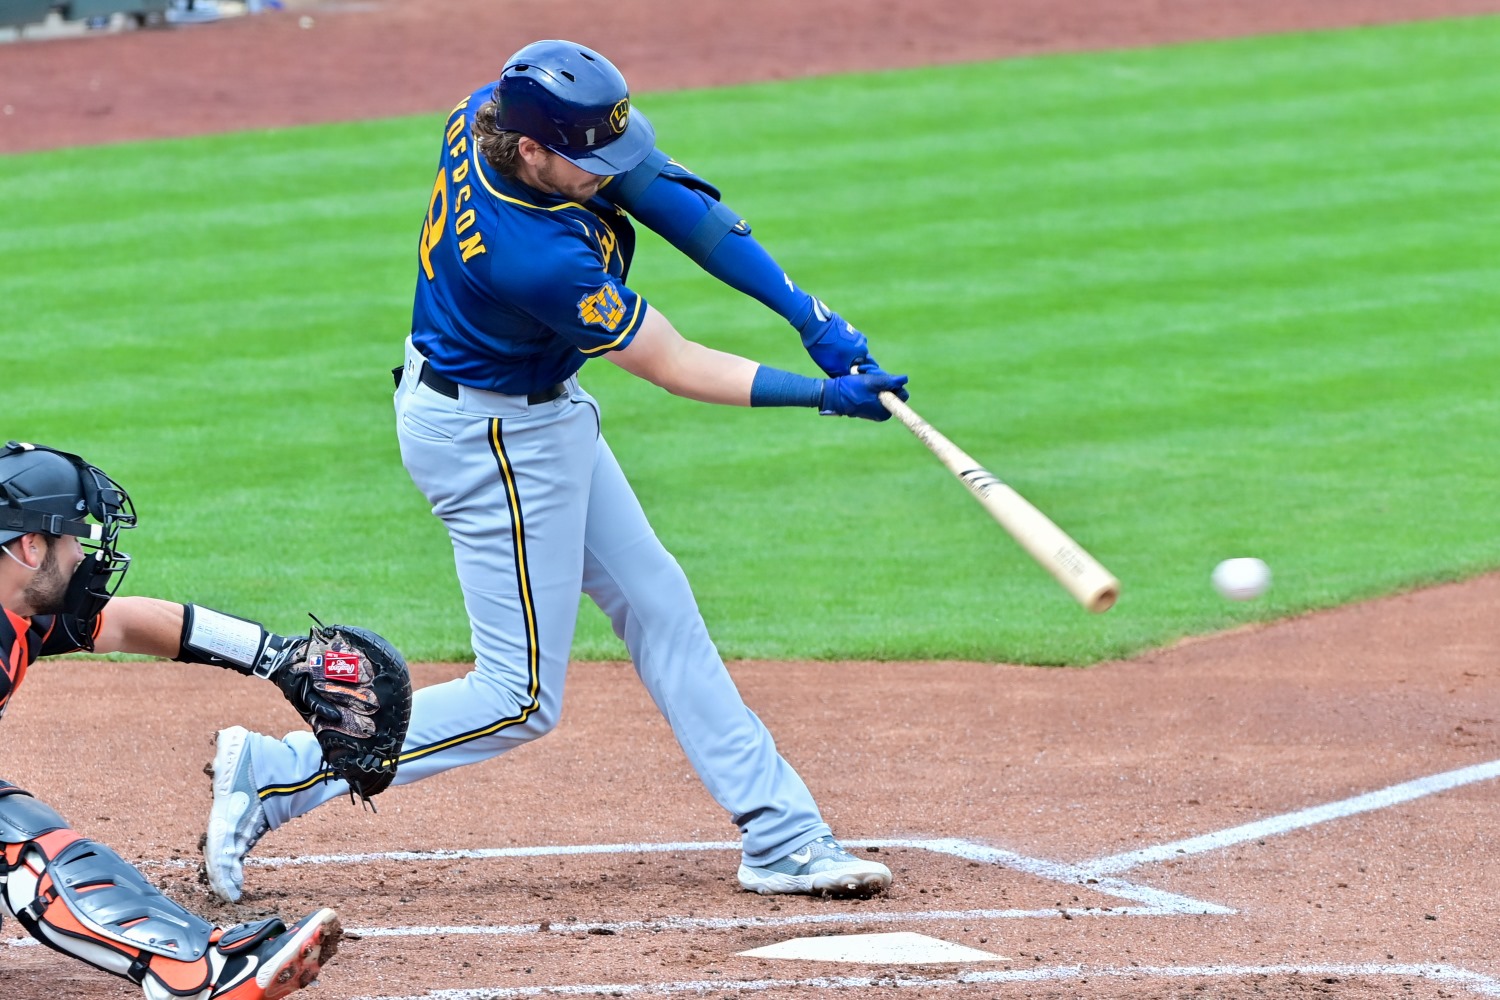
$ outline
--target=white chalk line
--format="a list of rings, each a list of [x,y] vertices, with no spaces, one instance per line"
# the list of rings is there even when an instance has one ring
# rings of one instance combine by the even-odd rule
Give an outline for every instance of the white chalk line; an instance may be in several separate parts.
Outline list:
[[[954,922],[1007,919],[1031,919],[1112,916],[1176,916],[1180,911],[1145,907],[1094,908],[1076,907],[1045,909],[983,909],[928,911],[809,914],[780,917],[671,917],[654,920],[599,922],[576,921],[540,924],[379,927],[370,928],[350,927],[346,933],[360,937],[475,936],[520,936],[545,932],[560,934],[598,933],[611,934],[638,931],[658,932],[668,930],[738,930],[809,926],[852,925],[927,922]]]
[[[1233,909],[1109,877],[1111,873],[1295,830],[1368,811],[1384,808],[1500,775],[1500,761],[1491,761],[1398,784],[1377,791],[1208,834],[1073,865],[1036,858],[955,838],[912,840],[845,840],[847,846],[858,848],[904,847],[927,850],[1006,867],[1045,879],[1147,904],[1142,907],[1065,908],[1018,910],[925,911],[899,914],[834,914],[779,918],[667,918],[663,920],[551,925],[546,930],[561,933],[676,929],[680,928],[723,929],[828,924],[888,923],[947,920],[1205,914],[1234,914]],[[476,859],[634,853],[664,853],[738,850],[738,842],[674,842],[544,846],[419,852],[386,852],[247,859],[247,865],[276,868],[320,864],[356,864],[390,861],[413,863]],[[350,929],[368,937],[430,936],[439,934],[516,935],[542,932],[540,923],[496,926],[377,928]],[[144,865],[182,867],[196,862],[176,859]],[[8,946],[26,946],[35,943],[25,938],[5,941]]]
[[[901,847],[929,850],[1001,865],[1055,881],[1099,887],[1106,884],[1103,877],[1144,865],[1278,835],[1360,813],[1389,807],[1476,782],[1500,777],[1500,759],[1424,777],[1353,797],[1182,840],[1074,864],[1038,859],[964,840],[950,838],[911,840],[874,839],[843,842],[852,848]],[[715,842],[632,843],[451,850],[327,854],[290,857],[247,857],[245,865],[271,868],[327,864],[363,864],[391,861],[411,863],[573,855],[637,853],[667,853],[739,850],[739,842]],[[198,865],[197,860],[175,859],[142,864],[147,866],[182,867]]]
[[[990,909],[812,914],[778,918],[746,917],[700,918],[671,917],[658,920],[551,924],[544,930],[553,933],[619,933],[681,929],[714,930],[800,926],[841,926],[996,919],[1070,919],[1080,917],[1137,917],[1235,913],[1234,909],[1114,878],[1094,878],[1071,866],[954,838],[843,840],[844,846],[859,849],[902,847],[945,854],[976,862],[1007,867],[1019,872],[1147,905],[1114,907],[1062,907],[1023,909]],[[416,863],[477,859],[646,853],[673,853],[741,850],[738,841],[535,846],[506,848],[248,858],[246,864],[272,868],[335,864],[364,864],[394,861]],[[434,926],[348,928],[349,932],[364,937],[410,937],[447,935],[516,936],[543,933],[540,923],[502,925]],[[141,866],[180,867],[196,862],[174,859]],[[25,946],[35,943],[25,938],[6,941],[8,946]]]
[[[387,927],[347,927],[344,933],[352,938],[386,938],[463,936],[516,937],[543,933],[564,934],[613,934],[678,930],[740,930],[808,926],[845,926],[1020,919],[1065,919],[1118,916],[1135,917],[1181,915],[1181,909],[1148,907],[1071,907],[1044,909],[989,909],[809,914],[780,917],[669,917],[656,920],[588,922],[530,923],[503,925],[450,925]],[[9,947],[29,947],[39,943],[30,938],[11,938],[2,943]]]
[[[353,854],[304,855],[293,857],[246,858],[246,866],[281,867],[333,864],[363,864],[387,861],[397,861],[409,863],[580,855],[653,853],[679,853],[713,851],[740,851],[742,846],[739,842],[678,842],[674,843],[630,843],[583,845],[562,845],[414,852],[406,851]],[[900,843],[896,841],[871,841],[876,846]],[[846,846],[854,846],[856,842],[846,842]]]
[[[1500,776],[1500,760],[1440,773],[1338,801],[1285,814],[1200,836],[1102,858],[1080,864],[1076,869],[1088,876],[1096,877],[1123,872],[1139,866],[1219,849],[1248,841],[1274,836],[1356,814],[1390,807],[1440,792]]]
[[[740,842],[721,842],[649,842],[585,845],[555,845],[497,848],[459,849],[441,849],[429,851],[394,851],[361,853],[311,854],[277,857],[246,857],[243,866],[276,868],[312,865],[358,865],[392,861],[410,863],[579,855],[639,853],[681,853],[711,851],[740,851]],[[167,860],[142,862],[140,867],[194,867],[202,863],[198,859],[176,858]],[[844,841],[846,847],[903,843],[896,841]]]
[[[1234,909],[1114,878],[1098,876],[1077,866],[1032,857],[956,838],[930,839],[884,839],[842,840],[845,846],[858,849],[899,847],[947,854],[968,860],[1006,867],[1027,874],[1146,905],[1155,914],[1232,914]],[[562,845],[413,852],[409,851],[246,858],[246,866],[277,868],[311,865],[351,865],[387,862],[422,863],[532,857],[649,853],[680,853],[710,851],[740,851],[738,842],[680,842],[676,843],[629,843],[586,845]],[[178,859],[157,863],[171,868],[198,863]]]
[[[958,839],[921,841],[926,849],[950,854],[971,860],[998,865],[1049,880],[1085,888],[1102,894],[1144,903],[1155,910],[1167,913],[1228,915],[1237,912],[1231,908],[1093,873],[1075,865],[1033,858],[1005,850]]]
[[[1481,996],[1500,997],[1500,980],[1472,971],[1448,965],[1311,964],[1307,965],[1249,965],[1154,967],[1103,967],[1077,966],[973,971],[946,977],[927,977],[915,975],[818,977],[802,979],[708,980],[644,983],[593,984],[438,990],[407,996],[358,997],[353,1000],[492,1000],[544,996],[603,996],[751,992],[793,988],[839,990],[903,987],[945,988],[1125,977],[1170,978],[1211,978],[1295,975],[1350,978],[1409,977],[1451,984]]]
[[[1233,914],[1234,909],[1114,878],[1098,876],[1077,866],[1032,857],[956,838],[930,839],[871,839],[842,841],[846,846],[858,849],[908,848],[946,854],[969,860],[1004,867],[1047,880],[1088,889],[1094,892],[1143,904],[1156,914]],[[366,864],[380,862],[420,863],[524,857],[649,853],[681,853],[699,851],[739,851],[741,845],[735,842],[683,842],[666,844],[632,843],[597,845],[568,845],[417,852],[382,852],[362,854],[311,855],[246,859],[248,865],[274,868],[330,864]]]

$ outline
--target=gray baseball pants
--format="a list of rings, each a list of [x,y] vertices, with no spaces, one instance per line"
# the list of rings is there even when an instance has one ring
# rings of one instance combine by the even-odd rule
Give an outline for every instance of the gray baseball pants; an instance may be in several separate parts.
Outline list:
[[[778,752],[766,727],[744,704],[704,625],[685,575],[657,538],[600,430],[598,404],[570,378],[564,394],[543,404],[460,386],[453,400],[417,380],[422,358],[407,341],[406,371],[394,398],[402,459],[411,477],[448,529],[470,625],[476,667],[462,678],[418,689],[395,785],[489,758],[547,733],[559,718],[580,593],[587,593],[610,618],[650,695],[709,792],[740,827],[745,863],[763,865],[829,832],[804,782]],[[273,828],[348,791],[342,780],[322,780],[321,750],[310,732],[295,732],[280,740],[252,734],[249,747],[267,818]]]

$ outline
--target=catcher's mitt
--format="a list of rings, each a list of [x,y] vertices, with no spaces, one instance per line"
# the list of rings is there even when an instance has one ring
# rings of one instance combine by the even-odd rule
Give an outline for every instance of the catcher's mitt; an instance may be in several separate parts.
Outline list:
[[[311,727],[320,744],[329,770],[349,783],[352,792],[366,800],[388,787],[396,774],[399,754],[410,720],[412,693],[408,669],[402,655],[378,633],[352,625],[317,625],[306,639],[299,638],[285,649],[271,678]]]

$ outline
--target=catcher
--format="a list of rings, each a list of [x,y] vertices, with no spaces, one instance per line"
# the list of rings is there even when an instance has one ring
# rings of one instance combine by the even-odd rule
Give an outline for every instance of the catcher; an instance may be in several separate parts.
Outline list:
[[[36,658],[77,651],[129,652],[219,666],[272,679],[313,728],[332,770],[367,797],[390,783],[409,711],[410,689],[404,661],[382,638],[362,628],[319,625],[304,639],[271,634],[258,624],[197,606],[135,596],[112,598],[129,566],[129,556],[116,550],[119,532],[137,523],[131,498],[114,480],[74,454],[10,441],[0,455],[0,717]],[[222,929],[182,908],[148,883],[138,870],[105,845],[74,831],[56,811],[25,790],[0,779],[0,902],[40,943],[140,985],[149,1000],[275,1000],[308,985],[334,954],[343,931],[333,909],[319,909],[289,926],[275,917]]]

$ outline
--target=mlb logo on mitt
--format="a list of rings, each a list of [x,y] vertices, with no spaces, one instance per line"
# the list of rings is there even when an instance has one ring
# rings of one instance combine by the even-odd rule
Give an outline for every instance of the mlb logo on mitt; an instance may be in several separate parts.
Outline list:
[[[324,680],[353,684],[357,684],[360,678],[359,665],[360,660],[358,652],[352,651],[330,649],[314,660],[321,659],[321,664],[314,662],[313,667],[321,667]]]

